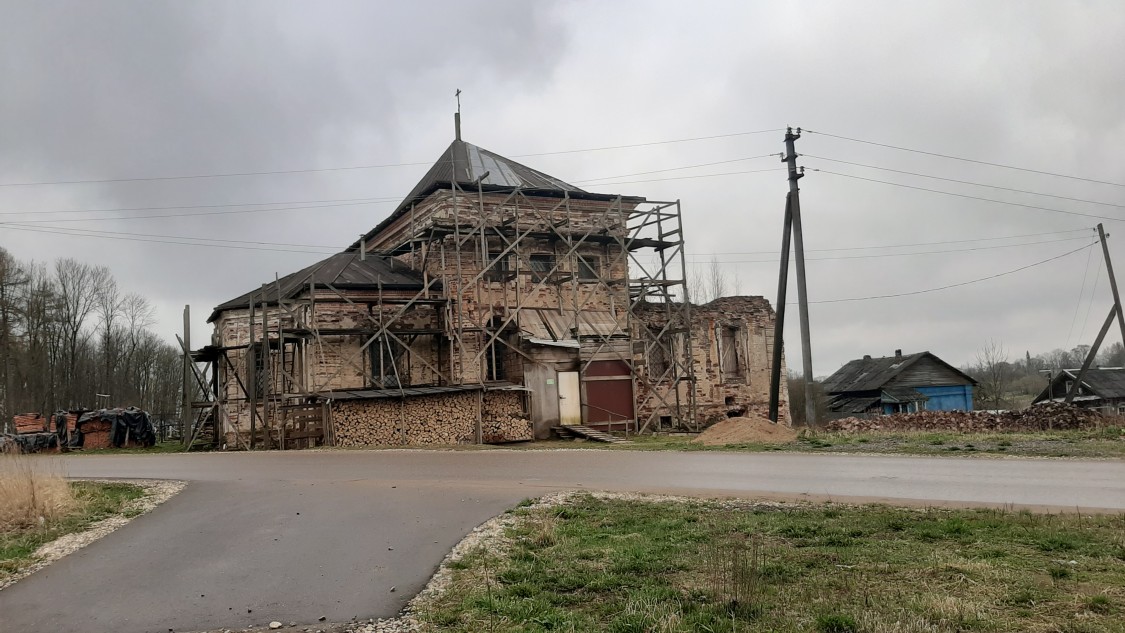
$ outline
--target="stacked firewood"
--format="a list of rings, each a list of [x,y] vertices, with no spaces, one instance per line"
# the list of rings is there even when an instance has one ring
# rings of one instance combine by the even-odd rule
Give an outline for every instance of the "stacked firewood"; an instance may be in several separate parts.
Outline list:
[[[409,397],[404,399],[383,399],[342,401],[332,404],[332,418],[338,446],[389,445],[439,445],[476,443],[478,415],[481,428],[481,440],[485,443],[533,440],[532,424],[524,414],[519,394],[515,392],[489,392],[482,395],[474,391],[438,395]]]
[[[1096,411],[1062,403],[1043,403],[1018,411],[989,412],[985,411],[926,411],[859,418],[852,417],[830,421],[826,426],[828,431],[858,432],[882,430],[887,431],[909,430],[975,432],[1065,430],[1095,428],[1106,423],[1105,417]]]
[[[337,446],[386,445],[413,445],[470,443],[475,441],[475,424],[478,406],[477,394],[467,392],[400,399],[384,399],[345,401],[332,404],[332,413]]]

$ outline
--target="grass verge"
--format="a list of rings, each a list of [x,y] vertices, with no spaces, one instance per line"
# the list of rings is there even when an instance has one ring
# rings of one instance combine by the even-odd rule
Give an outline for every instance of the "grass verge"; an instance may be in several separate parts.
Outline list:
[[[450,564],[452,577],[445,591],[420,605],[415,615],[433,631],[570,631],[651,632],[818,631],[824,633],[998,631],[1125,632],[1125,516],[1048,515],[992,510],[916,510],[877,506],[808,505],[692,500],[650,500],[582,494],[556,505],[530,504],[514,510],[516,520],[501,543],[486,543]]]
[[[38,548],[64,535],[83,531],[100,520],[122,513],[128,503],[144,495],[144,489],[133,484],[90,482],[63,482],[70,501],[64,511],[41,514],[30,520],[9,521],[0,525],[0,586],[35,561],[35,553]],[[0,497],[0,510],[14,502],[12,497]],[[6,481],[7,467],[0,463],[0,482]],[[12,457],[0,457],[1,461]]]
[[[993,455],[1013,455],[1038,457],[1125,458],[1125,427],[1107,427],[1093,430],[995,433],[981,433],[890,431],[851,433],[805,432],[796,441],[780,444],[763,444],[753,443],[711,446],[692,443],[692,435],[630,436],[631,443],[623,445],[585,442],[582,447],[612,450],[659,450],[704,451],[854,453],[907,454],[940,456]],[[573,441],[556,441],[536,442],[533,448],[574,447]]]

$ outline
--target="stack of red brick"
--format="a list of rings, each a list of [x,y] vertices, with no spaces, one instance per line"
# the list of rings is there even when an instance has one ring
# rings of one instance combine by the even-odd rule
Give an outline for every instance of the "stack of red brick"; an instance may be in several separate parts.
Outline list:
[[[926,411],[861,418],[847,418],[831,421],[825,427],[830,431],[855,432],[876,431],[948,431],[971,432],[996,432],[1059,430],[1098,428],[1106,423],[1104,416],[1096,411],[1060,403],[1044,403],[1019,411],[990,412],[982,411]]]
[[[13,419],[16,434],[37,433],[41,433],[47,430],[48,419],[38,413],[29,413],[21,415],[16,415]]]

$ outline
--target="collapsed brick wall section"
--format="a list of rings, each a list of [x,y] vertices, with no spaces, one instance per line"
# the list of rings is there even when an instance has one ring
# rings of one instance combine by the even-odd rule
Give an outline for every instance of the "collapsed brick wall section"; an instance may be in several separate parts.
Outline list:
[[[524,416],[521,395],[513,391],[480,392],[471,391],[393,399],[352,400],[333,403],[332,416],[337,446],[402,445],[436,445],[469,444],[476,442],[479,406],[482,440],[489,443],[532,440],[531,422]]]
[[[775,314],[767,299],[759,296],[723,297],[703,305],[693,305],[691,309],[691,356],[696,380],[695,393],[698,420],[704,427],[728,417],[749,415],[767,417]],[[665,402],[675,402],[675,377],[669,374],[662,381],[660,377],[672,362],[671,355],[682,354],[683,337],[678,335],[666,335],[662,346],[667,352],[646,344],[647,351],[639,346],[635,362],[638,368],[637,393],[639,419],[643,422],[651,416],[667,416]],[[662,305],[650,304],[637,310],[641,327],[653,333],[660,331],[668,321]],[[790,425],[785,360],[783,355],[779,404],[779,422]],[[686,382],[678,388],[687,389]]]

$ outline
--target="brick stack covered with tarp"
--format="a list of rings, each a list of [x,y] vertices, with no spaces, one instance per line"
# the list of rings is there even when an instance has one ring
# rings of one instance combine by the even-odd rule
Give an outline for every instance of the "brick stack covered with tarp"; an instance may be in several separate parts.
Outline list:
[[[14,434],[5,434],[0,437],[0,450],[14,451],[24,453],[30,453],[48,451],[57,451],[59,446],[59,439],[49,426],[49,418],[37,413],[27,413],[13,417]]]
[[[156,443],[155,429],[146,412],[134,407],[96,410],[85,412],[77,419],[74,430],[71,434],[69,446],[73,448],[95,449],[104,448],[151,447]]]

